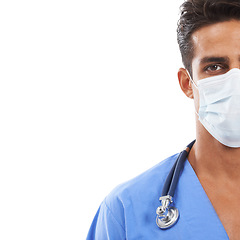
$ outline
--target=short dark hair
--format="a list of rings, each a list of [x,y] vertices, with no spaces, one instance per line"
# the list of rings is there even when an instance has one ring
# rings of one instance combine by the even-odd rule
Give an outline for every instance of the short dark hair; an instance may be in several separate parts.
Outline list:
[[[192,60],[194,56],[194,48],[192,40],[192,34],[197,30],[205,26],[220,22],[232,20],[233,19],[240,20],[240,0],[185,0],[185,2],[181,5],[180,10],[180,18],[178,22],[177,31],[177,39],[179,46],[184,66],[190,73],[192,76]]]

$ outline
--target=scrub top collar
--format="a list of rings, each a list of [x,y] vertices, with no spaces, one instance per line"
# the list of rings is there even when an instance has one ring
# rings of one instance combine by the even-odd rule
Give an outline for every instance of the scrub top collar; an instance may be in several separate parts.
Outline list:
[[[180,218],[177,224],[171,228],[177,228],[181,232],[178,236],[188,236],[188,239],[196,239],[229,239],[229,238],[214,208],[202,186],[196,174],[191,165],[187,159],[182,173],[179,179],[178,185],[175,192],[174,198],[175,206],[179,209],[180,213]]]

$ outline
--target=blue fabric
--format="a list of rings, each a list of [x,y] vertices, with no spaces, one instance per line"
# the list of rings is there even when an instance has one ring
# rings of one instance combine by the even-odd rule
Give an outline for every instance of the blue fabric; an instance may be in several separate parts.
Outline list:
[[[229,239],[225,230],[212,205],[187,159],[186,161],[177,186],[174,197],[174,202],[180,213],[180,217],[177,223],[172,228],[164,230],[159,229],[155,222],[156,218],[156,209],[160,204],[159,200],[164,182],[168,174],[178,155],[175,155],[167,159],[135,178],[115,188],[103,201],[93,221],[86,240],[143,240],[161,239],[182,240],[190,239],[198,240],[209,239],[214,240]]]

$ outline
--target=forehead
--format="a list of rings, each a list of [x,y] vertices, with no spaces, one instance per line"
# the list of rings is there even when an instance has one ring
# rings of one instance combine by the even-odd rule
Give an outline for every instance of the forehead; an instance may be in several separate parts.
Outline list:
[[[192,39],[194,50],[194,55],[193,59],[196,58],[200,58],[204,57],[208,55],[215,56],[225,56],[233,54],[237,54],[240,55],[240,20],[232,20],[218,23],[203,27],[196,31],[192,35]]]

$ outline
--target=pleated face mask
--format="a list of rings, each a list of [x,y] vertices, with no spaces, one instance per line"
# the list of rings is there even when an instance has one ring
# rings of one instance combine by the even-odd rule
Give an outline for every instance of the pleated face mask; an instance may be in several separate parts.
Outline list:
[[[208,132],[216,139],[221,143],[226,146],[236,148],[240,147],[240,69],[234,68],[224,74],[215,76],[202,79],[197,82],[197,87],[199,91],[200,105],[198,114],[199,120]]]

